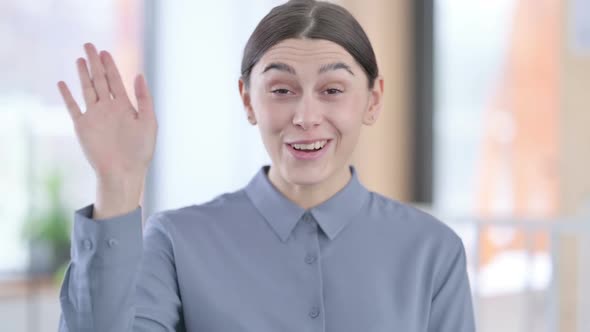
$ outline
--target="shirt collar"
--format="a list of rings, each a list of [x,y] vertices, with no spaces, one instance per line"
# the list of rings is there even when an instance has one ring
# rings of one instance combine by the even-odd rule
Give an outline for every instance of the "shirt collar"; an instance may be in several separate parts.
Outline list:
[[[268,178],[269,165],[264,165],[251,180],[245,188],[246,193],[256,208],[270,225],[284,243],[287,240],[295,226],[306,212],[312,215],[329,239],[333,240],[337,235],[360,210],[369,195],[369,191],[360,182],[355,168],[350,164],[351,178],[343,188],[326,201],[308,210],[303,209],[287,198],[272,184]]]

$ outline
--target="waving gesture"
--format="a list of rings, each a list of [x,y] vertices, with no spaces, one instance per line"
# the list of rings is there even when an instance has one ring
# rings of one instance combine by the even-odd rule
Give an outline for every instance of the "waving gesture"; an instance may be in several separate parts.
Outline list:
[[[57,85],[73,121],[77,137],[84,153],[95,172],[99,187],[97,205],[110,206],[111,214],[124,212],[137,205],[143,186],[143,182],[153,155],[157,133],[157,122],[154,112],[152,99],[143,75],[137,75],[134,84],[137,109],[131,103],[116,65],[111,55],[105,51],[98,53],[94,45],[88,43],[84,45],[88,61],[80,57],[76,62],[84,99],[86,111],[82,112],[79,105],[74,99],[67,85],[62,80]],[[120,205],[124,202],[128,203],[124,206]],[[116,209],[114,205],[119,205]]]

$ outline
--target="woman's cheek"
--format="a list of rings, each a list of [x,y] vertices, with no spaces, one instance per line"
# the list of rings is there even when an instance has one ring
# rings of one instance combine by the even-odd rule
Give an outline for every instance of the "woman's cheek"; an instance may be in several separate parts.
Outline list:
[[[282,132],[284,132],[288,124],[288,120],[284,119],[284,116],[277,114],[280,112],[266,112],[260,116],[258,123],[260,129],[270,142],[268,143],[275,144],[271,142],[277,141],[280,137]]]
[[[269,123],[273,129],[273,131],[281,130],[286,128],[292,121],[293,112],[291,110],[291,106],[283,104],[276,104],[269,108],[266,115]]]

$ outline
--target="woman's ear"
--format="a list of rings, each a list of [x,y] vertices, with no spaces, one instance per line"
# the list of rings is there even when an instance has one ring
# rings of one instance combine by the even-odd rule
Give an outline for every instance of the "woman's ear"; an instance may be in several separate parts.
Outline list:
[[[257,122],[252,108],[250,94],[247,88],[246,88],[244,80],[240,78],[239,81],[239,91],[245,111],[246,111],[247,118],[249,122],[253,125],[256,125]]]
[[[363,124],[368,125],[373,125],[376,121],[381,112],[383,104],[384,80],[382,76],[378,76],[375,80],[374,85],[370,92],[369,101],[365,112],[363,116]]]

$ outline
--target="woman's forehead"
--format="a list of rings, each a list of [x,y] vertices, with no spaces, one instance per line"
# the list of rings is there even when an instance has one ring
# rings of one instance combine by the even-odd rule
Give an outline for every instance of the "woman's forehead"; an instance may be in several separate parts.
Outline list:
[[[319,67],[327,64],[340,62],[352,67],[357,65],[352,56],[341,46],[336,43],[327,40],[315,39],[288,39],[278,43],[272,47],[262,56],[257,65],[259,74],[267,66],[272,63],[287,63],[293,66],[315,66]]]

